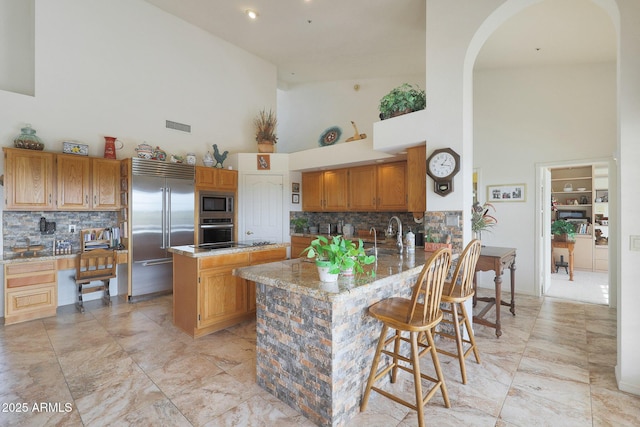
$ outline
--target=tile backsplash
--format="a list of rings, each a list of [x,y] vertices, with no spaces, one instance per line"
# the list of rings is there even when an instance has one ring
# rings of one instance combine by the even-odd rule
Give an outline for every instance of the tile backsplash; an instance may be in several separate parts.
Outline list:
[[[46,251],[53,251],[54,240],[67,240],[71,241],[73,252],[78,252],[80,248],[80,229],[111,227],[117,226],[117,212],[107,211],[75,212],[49,212],[3,211],[3,250],[5,258],[13,255],[12,247],[26,247],[28,238],[31,245],[43,245]],[[47,222],[56,222],[56,231],[52,234],[41,234],[39,225],[41,217],[45,217]],[[75,225],[76,233],[69,233],[69,225]]]

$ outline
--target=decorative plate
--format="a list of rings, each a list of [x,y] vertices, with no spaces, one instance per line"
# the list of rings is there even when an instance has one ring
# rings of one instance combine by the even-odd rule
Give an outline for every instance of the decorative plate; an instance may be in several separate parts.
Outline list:
[[[86,144],[78,143],[74,141],[63,141],[63,153],[70,154],[74,154],[88,156],[88,145]]]
[[[342,131],[339,127],[334,126],[325,130],[321,136],[320,135],[319,144],[321,146],[327,146],[332,145],[339,140]]]

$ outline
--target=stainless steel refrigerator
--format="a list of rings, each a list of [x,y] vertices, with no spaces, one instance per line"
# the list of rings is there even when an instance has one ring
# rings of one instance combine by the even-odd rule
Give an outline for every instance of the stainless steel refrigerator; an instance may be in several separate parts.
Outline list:
[[[172,246],[188,245],[194,243],[194,199],[195,167],[191,165],[171,163],[135,158],[132,161],[132,186],[130,219],[132,228],[131,245],[133,262],[132,271],[131,297],[170,291],[172,290],[172,255],[166,250]]]

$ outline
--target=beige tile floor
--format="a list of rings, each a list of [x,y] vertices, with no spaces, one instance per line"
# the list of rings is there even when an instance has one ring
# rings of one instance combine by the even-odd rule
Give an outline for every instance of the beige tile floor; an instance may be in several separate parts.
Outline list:
[[[0,426],[46,426],[312,426],[306,419],[255,385],[255,322],[250,322],[195,340],[175,328],[171,320],[171,296],[132,304],[115,302],[110,308],[91,301],[85,314],[77,313],[73,307],[62,307],[55,317],[0,328]],[[517,295],[516,317],[505,312],[502,337],[497,340],[493,330],[477,325],[476,334],[483,363],[467,362],[469,383],[461,385],[457,361],[441,356],[452,407],[446,410],[438,393],[426,406],[427,424],[442,426],[640,426],[640,397],[617,391],[614,375],[616,343],[615,311],[604,306]],[[373,392],[367,411],[354,417],[348,426],[416,426],[418,421],[415,413]],[[399,381],[392,387],[410,395],[413,389],[410,381]],[[423,365],[428,371],[431,362],[428,358]]]

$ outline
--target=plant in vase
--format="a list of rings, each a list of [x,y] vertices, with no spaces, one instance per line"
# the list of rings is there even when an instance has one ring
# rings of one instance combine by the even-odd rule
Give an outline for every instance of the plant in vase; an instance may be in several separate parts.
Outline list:
[[[446,235],[445,242],[441,242],[439,237],[432,234],[432,230],[429,229],[425,238],[425,246],[424,250],[427,252],[434,252],[442,248],[447,248],[452,249],[451,239],[451,235]]]
[[[363,265],[371,264],[375,262],[375,256],[366,254],[362,240],[359,239],[358,244],[341,236],[334,236],[330,242],[325,236],[317,236],[305,250],[301,254],[307,253],[307,258],[315,258],[320,275],[321,281],[336,281],[341,272],[353,271],[361,273],[364,271]]]
[[[482,231],[490,231],[497,223],[497,219],[493,216],[488,214],[490,210],[495,212],[495,207],[489,203],[480,204],[477,200],[472,207],[471,224],[472,230],[476,239],[481,240],[481,235]]]
[[[276,130],[277,122],[275,113],[271,110],[267,111],[263,109],[259,112],[257,117],[254,120],[254,124],[256,128],[256,140],[258,144],[258,152],[274,152],[274,147],[277,142]]]
[[[301,217],[299,218],[292,219],[291,218],[290,223],[294,228],[294,232],[297,233],[301,233],[304,231],[304,227],[306,226],[308,221],[307,218]]]
[[[575,225],[565,220],[555,220],[551,226],[551,232],[554,236],[554,241],[571,241],[575,240]]]

